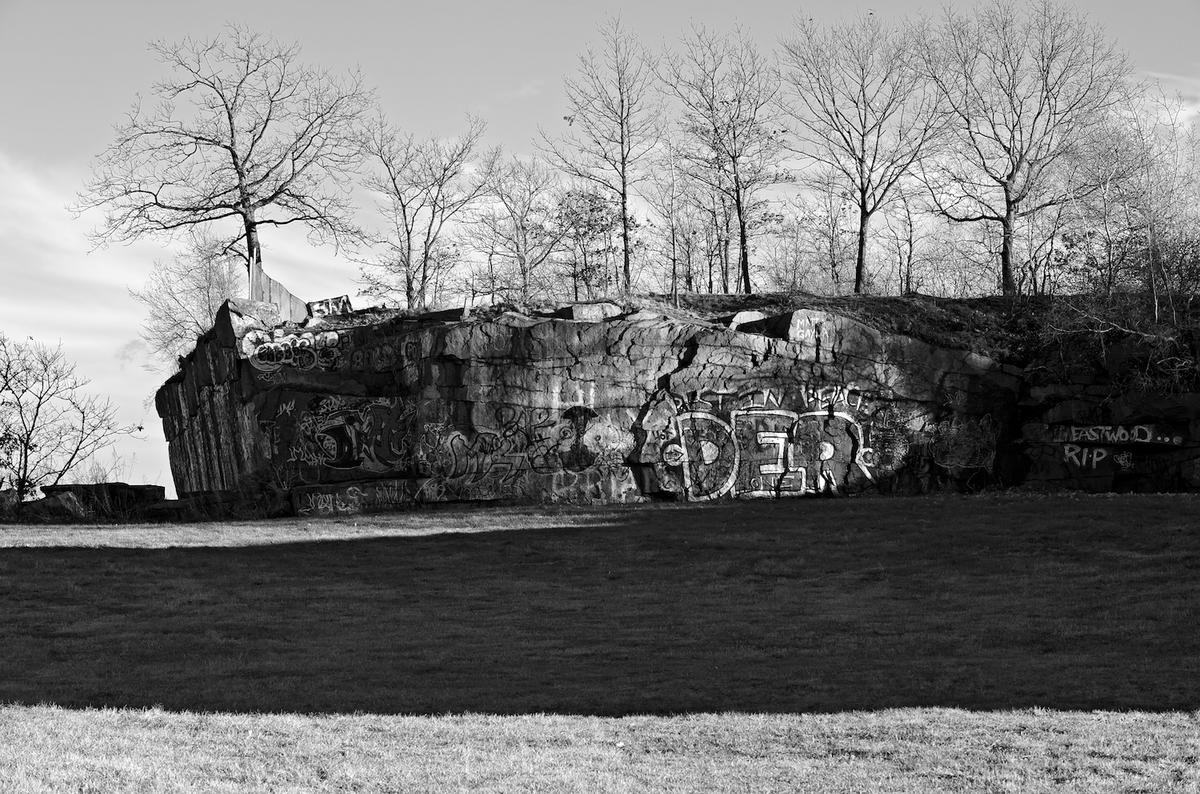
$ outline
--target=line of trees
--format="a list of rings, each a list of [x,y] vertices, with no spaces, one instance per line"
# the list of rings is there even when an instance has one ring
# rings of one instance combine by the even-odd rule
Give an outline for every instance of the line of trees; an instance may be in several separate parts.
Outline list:
[[[562,122],[540,127],[529,157],[485,147],[485,122],[472,118],[458,137],[418,139],[374,113],[374,98],[357,73],[336,74],[302,65],[297,49],[234,27],[213,41],[153,45],[171,74],[154,89],[159,105],[132,110],[81,196],[79,209],[104,209],[97,242],[189,233],[188,268],[225,268],[202,286],[222,281],[234,260],[251,272],[264,261],[260,230],[295,224],[354,252],[367,289],[415,309],[468,301],[591,298],[639,292],[805,291],[819,293],[1043,294],[1088,292],[1110,296],[1133,290],[1149,295],[1156,314],[1173,310],[1200,277],[1200,153],[1195,122],[1181,102],[1138,80],[1116,43],[1079,11],[1045,0],[1018,6],[996,0],[969,11],[947,9],[934,18],[894,22],[871,13],[832,25],[800,18],[775,52],[763,52],[742,32],[691,28],[672,49],[655,54],[615,19],[607,24],[564,82]],[[374,214],[355,209],[356,193],[374,196]],[[153,344],[174,354],[191,332]],[[152,308],[169,283],[140,294]]]

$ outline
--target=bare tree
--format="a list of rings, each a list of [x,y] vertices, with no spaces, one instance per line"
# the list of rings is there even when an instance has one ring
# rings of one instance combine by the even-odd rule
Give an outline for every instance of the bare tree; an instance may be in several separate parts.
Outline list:
[[[895,200],[890,203],[883,216],[884,225],[887,231],[884,237],[884,244],[893,256],[896,267],[896,279],[899,292],[904,295],[915,293],[922,285],[917,269],[924,260],[920,250],[926,246],[931,233],[928,225],[937,219],[929,214],[921,202],[919,181],[914,178],[902,181],[895,187]]]
[[[733,35],[719,36],[696,26],[685,39],[681,51],[668,56],[662,82],[681,105],[684,144],[681,154],[689,175],[726,197],[733,208],[738,230],[738,263],[742,292],[751,293],[750,243],[757,196],[763,187],[782,181],[781,163],[784,139],[776,105],[781,86],[774,68],[740,31]]]
[[[477,251],[485,255],[486,271],[484,275],[491,294],[500,293],[523,300],[548,293],[552,277],[546,268],[559,248],[566,227],[554,223],[554,207],[558,185],[557,174],[539,161],[514,157],[495,167],[488,189],[490,202],[475,213],[465,228],[465,236]]]
[[[1175,293],[1194,293],[1196,284],[1191,260],[1195,245],[1200,185],[1200,132],[1180,97],[1167,96],[1160,89],[1152,90],[1111,114],[1102,135],[1096,137],[1090,150],[1084,153],[1082,166],[1098,189],[1076,201],[1079,231],[1071,240],[1083,286],[1112,297],[1116,289],[1142,287],[1150,298],[1156,323],[1163,308],[1174,309]]]
[[[996,224],[1000,230],[1000,285],[1005,295],[1018,292],[1014,272],[1014,233],[1018,220],[1093,189],[1092,185],[1073,183],[1056,173],[1101,123],[1105,112],[1118,101],[1130,71],[1127,60],[1106,35],[1075,11],[1046,0],[1036,0],[1021,11],[1003,0],[992,0],[968,17],[948,8],[939,27],[928,32],[919,50],[923,54],[927,76],[937,85],[953,118],[956,149],[928,170],[931,194],[939,212],[954,222]]]
[[[95,454],[111,446],[118,436],[135,430],[118,425],[115,408],[108,399],[87,394],[82,390],[89,382],[75,374],[75,364],[66,359],[60,346],[53,348],[35,341],[15,342],[0,335],[0,423],[0,458],[19,502],[32,495],[36,487],[56,484]]]
[[[657,109],[654,104],[655,61],[614,17],[600,31],[600,52],[590,48],[580,57],[576,75],[563,81],[569,111],[564,117],[569,130],[557,141],[541,130],[541,148],[552,164],[571,177],[590,183],[615,197],[621,212],[623,290],[631,290],[632,222],[630,202],[634,188],[645,176],[644,163],[657,144],[659,128]]]
[[[814,263],[810,228],[815,210],[815,201],[810,194],[791,195],[783,201],[771,224],[765,230],[760,246],[766,286],[771,290],[793,293],[804,291],[818,292],[815,282]]]
[[[667,139],[659,153],[645,198],[658,218],[660,234],[657,247],[667,264],[666,273],[660,274],[660,282],[665,283],[672,297],[677,297],[682,283],[685,290],[692,290],[693,272],[692,217],[695,213],[688,196],[689,187],[686,175],[679,167],[676,143]]]
[[[173,235],[202,226],[219,226],[226,251],[237,251],[251,276],[262,264],[260,228],[298,224],[321,239],[344,240],[352,229],[347,183],[361,159],[356,128],[373,99],[357,74],[339,76],[301,64],[298,48],[233,25],[213,40],[151,43],[151,50],[172,75],[152,88],[158,103],[147,109],[139,101],[116,129],[116,139],[101,155],[75,209],[103,208],[105,221],[93,234],[97,243]]]
[[[146,308],[148,314],[142,326],[141,335],[156,357],[167,363],[173,363],[195,345],[197,338],[211,328],[218,309],[229,298],[247,294],[247,280],[237,257],[228,253],[220,240],[197,230],[184,254],[174,258],[156,261],[149,277],[141,290],[130,290],[131,296]]]
[[[811,19],[797,22],[793,38],[784,44],[783,61],[791,96],[790,113],[796,121],[800,153],[839,174],[849,184],[858,215],[858,234],[854,288],[855,294],[863,292],[866,274],[869,226],[874,213],[894,198],[897,185],[939,138],[948,117],[941,109],[941,95],[920,71],[913,41],[900,30],[885,25],[875,14],[867,14],[849,23],[821,26]]]
[[[561,196],[555,216],[555,222],[562,237],[561,263],[565,274],[570,280],[573,300],[590,299],[610,293],[615,281],[610,274],[609,268],[619,247],[616,239],[622,230],[619,206],[615,198],[606,192],[584,185],[569,189]]]
[[[363,145],[372,168],[364,184],[382,198],[378,208],[387,225],[385,232],[369,237],[377,252],[362,274],[370,291],[382,295],[402,293],[409,308],[421,309],[437,301],[439,285],[458,262],[454,246],[446,239],[447,225],[486,192],[499,156],[498,151],[486,152],[478,163],[474,158],[487,125],[480,119],[469,118],[467,130],[456,139],[419,141],[412,135],[398,132],[381,116],[366,134]]]

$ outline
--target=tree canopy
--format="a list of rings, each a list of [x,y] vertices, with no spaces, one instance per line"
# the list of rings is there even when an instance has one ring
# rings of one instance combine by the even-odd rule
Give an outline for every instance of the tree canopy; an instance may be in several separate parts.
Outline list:
[[[116,129],[114,140],[100,157],[75,209],[102,208],[105,221],[92,233],[97,243],[124,242],[155,236],[172,237],[204,226],[222,240],[222,250],[240,255],[249,273],[263,263],[260,229],[298,224],[322,239],[343,240],[355,229],[348,190],[361,158],[358,125],[373,99],[357,73],[338,75],[301,63],[298,47],[233,25],[214,39],[151,43],[151,51],[170,74],[154,85],[150,103],[139,99]]]

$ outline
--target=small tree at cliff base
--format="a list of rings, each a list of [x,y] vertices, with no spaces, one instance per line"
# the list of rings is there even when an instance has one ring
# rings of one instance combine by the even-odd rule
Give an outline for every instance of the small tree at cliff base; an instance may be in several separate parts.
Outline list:
[[[0,335],[0,485],[15,489],[18,502],[28,499],[39,486],[55,485],[98,453],[110,447],[118,437],[136,430],[119,424],[115,408],[108,399],[85,393],[88,381],[75,374],[75,365],[66,358],[60,346],[53,348],[36,341],[15,342]]]

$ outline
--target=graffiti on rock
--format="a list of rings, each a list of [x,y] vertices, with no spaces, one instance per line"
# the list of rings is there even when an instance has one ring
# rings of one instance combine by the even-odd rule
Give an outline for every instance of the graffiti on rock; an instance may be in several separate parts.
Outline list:
[[[290,482],[312,484],[384,477],[418,477],[422,484],[412,498],[422,500],[514,498],[537,493],[551,500],[589,498],[628,502],[636,489],[626,458],[633,448],[633,435],[616,416],[603,415],[585,406],[572,406],[559,413],[504,405],[494,406],[479,427],[451,420],[448,404],[398,398],[368,398],[322,394],[305,400],[292,392],[279,398],[272,416],[261,421],[271,434],[273,454],[287,463]]]
[[[1167,428],[1151,424],[1109,424],[1081,425],[1063,424],[1042,427],[1040,431],[1033,432],[1033,440],[1060,446],[1060,461],[1069,468],[1085,473],[1111,469],[1114,473],[1134,470],[1137,459],[1133,450],[1138,450],[1142,457],[1173,447],[1184,445],[1184,437]]]
[[[808,405],[818,408],[827,408],[845,405],[849,410],[856,411],[863,407],[863,392],[853,385],[829,384],[820,385],[812,384],[803,384],[802,389],[802,394],[805,401]]]
[[[351,499],[347,499],[345,493],[306,493],[298,495],[296,505],[296,511],[299,516],[323,516],[346,515],[361,512],[355,502]]]
[[[840,493],[861,488],[875,479],[867,462],[871,452],[863,425],[847,410],[834,410],[838,407],[863,406],[862,393],[850,386],[804,386],[798,392],[798,402],[807,410],[799,411],[783,408],[784,398],[772,389],[754,389],[738,393],[707,391],[688,401],[667,393],[660,393],[645,407],[640,418],[641,445],[633,458],[654,473],[646,488],[676,493],[688,500],[705,501],[732,495],[743,497],[774,497]]]
[[[286,366],[300,370],[335,369],[341,360],[340,339],[337,331],[304,332],[284,334],[277,329],[275,334],[259,329],[251,329],[241,340],[242,352],[256,370],[265,373],[274,373]]]
[[[321,318],[331,315],[340,315],[349,314],[352,310],[349,295],[343,295],[306,303],[307,313],[310,318]]]
[[[545,472],[560,470],[580,472],[593,468],[609,471],[624,466],[629,453],[633,448],[633,435],[630,431],[622,429],[612,417],[601,415],[591,408],[584,406],[571,406],[555,418],[547,417],[533,425],[531,445],[529,451],[530,466],[535,470]]]
[[[280,397],[272,424],[289,463],[295,464],[296,482],[315,484],[405,478],[413,484],[403,496],[369,496],[343,487],[338,496],[351,510],[396,501],[484,500],[534,497],[557,501],[637,501],[659,494],[690,501],[844,494],[893,483],[902,466],[938,464],[952,471],[993,467],[998,429],[990,417],[953,417],[933,425],[928,414],[884,400],[874,400],[851,384],[801,384],[794,387],[708,389],[681,395],[662,389],[639,409],[598,409],[578,404],[561,409],[335,395]],[[344,508],[312,493],[304,507],[319,515]]]
[[[957,415],[936,424],[928,446],[933,462],[954,473],[970,469],[992,469],[994,462],[1000,429],[990,415],[975,417]]]
[[[366,399],[332,395],[315,397],[297,419],[288,461],[310,467],[340,470],[354,470],[369,474],[393,473],[406,469],[413,454],[410,429],[415,411],[412,405],[398,398],[382,398]],[[284,403],[279,406],[278,418],[295,410],[293,403]]]
[[[1065,444],[1063,448],[1064,456],[1064,462],[1085,469],[1096,469],[1102,461],[1110,457],[1110,451],[1104,447],[1085,447],[1074,444]]]
[[[301,516],[320,516],[324,517],[386,511],[413,504],[418,495],[412,480],[382,480],[355,484],[326,491],[298,493],[295,498],[296,513]]]
[[[364,349],[355,349],[350,355],[350,368],[356,370],[363,370],[380,371],[391,367],[398,361],[398,354],[394,345],[387,343],[383,343]]]
[[[417,470],[431,480],[427,487],[431,495],[441,498],[448,494],[463,499],[489,499],[514,494],[521,476],[527,469],[526,450],[529,438],[517,424],[493,430],[481,430],[468,434],[442,422],[424,424],[417,450]]]
[[[1023,429],[1023,438],[1027,445],[1025,454],[1030,463],[1027,479],[1034,482],[1064,482],[1076,487],[1095,491],[1145,488],[1149,484],[1159,485],[1169,476],[1165,472],[1172,469],[1186,454],[1187,440],[1184,434],[1166,425],[1146,424],[1030,424]]]
[[[1058,425],[1050,428],[1050,439],[1055,442],[1081,444],[1095,443],[1106,444],[1162,444],[1178,446],[1183,444],[1183,437],[1172,433],[1155,425],[1138,424],[1134,425]]]
[[[417,470],[428,479],[425,489],[441,498],[449,494],[456,498],[481,499],[513,497],[528,491],[539,491],[549,499],[570,498],[578,492],[594,492],[614,501],[628,501],[625,483],[633,481],[625,459],[633,445],[633,434],[620,428],[616,421],[585,406],[571,406],[556,417],[528,417],[524,411],[508,406],[498,406],[492,425],[465,432],[444,422],[425,423],[417,451]]]
[[[738,452],[731,427],[727,422],[705,410],[683,411],[672,420],[670,428],[663,437],[662,461],[666,469],[673,475],[670,481],[679,483],[683,497],[690,500],[711,500],[723,495],[732,488],[738,473]]]

